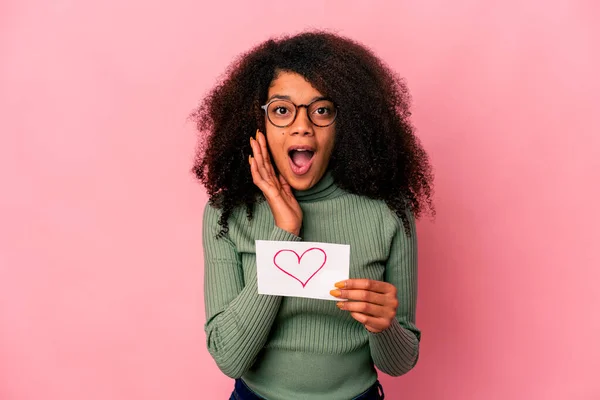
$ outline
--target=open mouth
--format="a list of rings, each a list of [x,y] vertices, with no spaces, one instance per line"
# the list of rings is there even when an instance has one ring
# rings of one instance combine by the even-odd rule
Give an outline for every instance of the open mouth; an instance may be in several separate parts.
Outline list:
[[[314,157],[315,152],[313,148],[302,146],[296,146],[291,148],[288,152],[289,159],[291,168],[295,175],[301,175],[306,174],[309,170],[312,164]]]

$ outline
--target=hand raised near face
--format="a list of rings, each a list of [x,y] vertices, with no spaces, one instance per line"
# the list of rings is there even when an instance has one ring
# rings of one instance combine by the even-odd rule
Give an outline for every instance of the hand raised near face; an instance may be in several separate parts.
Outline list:
[[[250,144],[254,155],[249,157],[249,163],[254,184],[262,191],[274,217],[275,225],[284,230],[298,236],[302,225],[302,211],[292,192],[291,187],[282,175],[277,176],[272,165],[267,147],[266,139],[263,133],[257,130],[256,139],[250,138]]]

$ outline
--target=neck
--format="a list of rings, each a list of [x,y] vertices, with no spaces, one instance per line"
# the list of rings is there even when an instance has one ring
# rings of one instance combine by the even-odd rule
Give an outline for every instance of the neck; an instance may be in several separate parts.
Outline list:
[[[312,187],[306,190],[293,190],[294,195],[298,202],[310,202],[328,199],[337,197],[343,194],[343,192],[335,183],[331,173],[328,169],[321,179]]]

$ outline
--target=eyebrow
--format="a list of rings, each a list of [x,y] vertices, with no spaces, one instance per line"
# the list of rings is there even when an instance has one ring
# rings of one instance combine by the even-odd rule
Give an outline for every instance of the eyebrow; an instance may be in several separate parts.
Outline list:
[[[267,101],[268,102],[274,99],[281,99],[285,100],[292,101],[290,96],[286,95],[283,95],[275,94],[271,96]],[[309,104],[315,101],[320,100],[329,100],[327,97],[323,96],[315,96],[317,97],[313,97],[307,104]]]

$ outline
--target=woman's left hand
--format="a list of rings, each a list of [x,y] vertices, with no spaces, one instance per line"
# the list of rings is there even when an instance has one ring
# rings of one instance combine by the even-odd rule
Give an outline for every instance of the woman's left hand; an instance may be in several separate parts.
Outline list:
[[[339,309],[349,311],[352,317],[364,325],[366,329],[373,333],[378,333],[388,328],[395,317],[398,305],[397,294],[397,290],[395,286],[387,282],[365,279],[350,279],[334,284],[338,289],[330,291],[330,294],[341,299],[347,299],[350,301],[343,301],[336,303]]]

